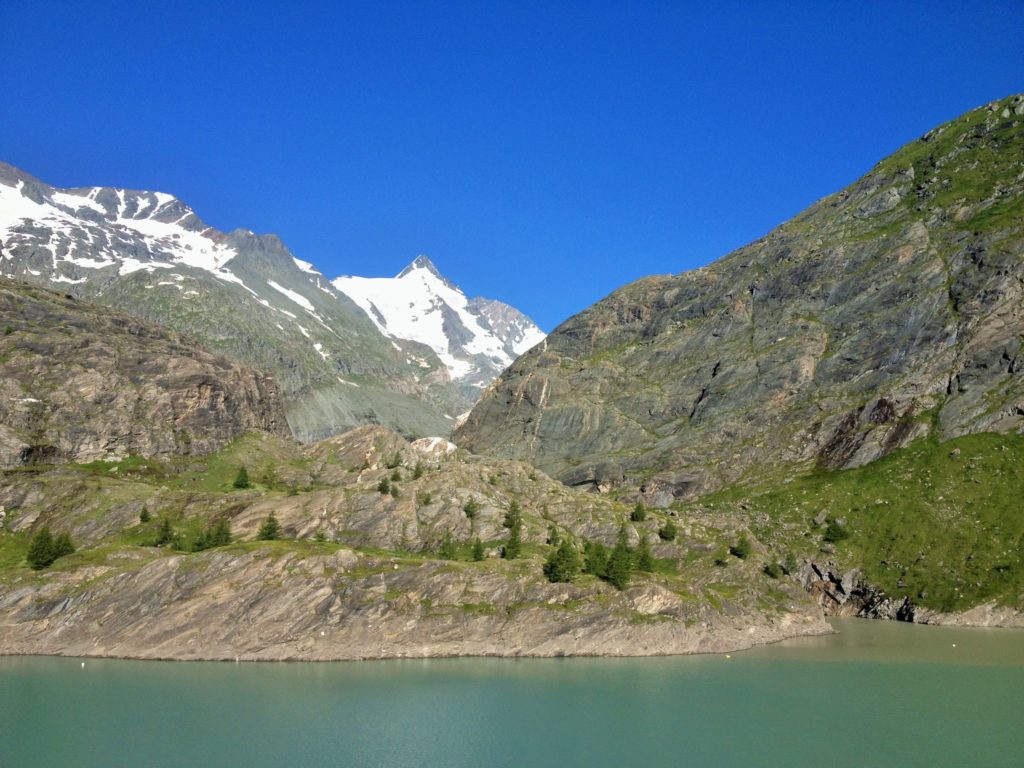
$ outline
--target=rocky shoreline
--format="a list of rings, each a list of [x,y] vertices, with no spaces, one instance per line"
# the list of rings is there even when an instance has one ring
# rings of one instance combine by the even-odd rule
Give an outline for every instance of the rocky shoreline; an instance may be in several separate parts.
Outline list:
[[[684,599],[657,583],[638,584],[620,593],[604,584],[552,584],[539,580],[512,580],[506,574],[433,560],[410,565],[342,550],[327,555],[301,556],[256,550],[240,554],[220,551],[199,557],[167,556],[119,573],[78,568],[42,583],[0,591],[0,654],[191,660],[311,661],[470,656],[533,657],[592,656],[647,656],[731,652],[796,636],[832,633],[825,619],[809,602],[759,613],[735,604],[717,610]]]
[[[860,569],[854,568],[843,570],[834,562],[830,560],[821,562],[805,561],[797,575],[800,583],[826,615],[900,621],[912,623],[944,626],[1024,628],[1024,613],[1016,609],[989,602],[961,612],[943,612],[916,605],[909,597],[895,598],[887,596],[883,591],[866,581]]]

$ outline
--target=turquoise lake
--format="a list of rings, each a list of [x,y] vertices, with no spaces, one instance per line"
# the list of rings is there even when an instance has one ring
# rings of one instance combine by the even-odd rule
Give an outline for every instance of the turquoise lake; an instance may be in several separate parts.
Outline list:
[[[840,635],[795,640],[730,655],[632,659],[461,659],[343,663],[275,663],[255,664],[142,662],[23,657],[0,658],[0,766],[14,768],[38,766],[370,766],[815,766],[1024,766],[1024,631],[949,629],[851,620],[836,622]]]

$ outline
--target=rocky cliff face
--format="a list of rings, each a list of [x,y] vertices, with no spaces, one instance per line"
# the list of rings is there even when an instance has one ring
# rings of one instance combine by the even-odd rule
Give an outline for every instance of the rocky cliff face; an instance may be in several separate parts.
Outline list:
[[[702,493],[784,462],[835,468],[862,465],[926,433],[948,438],[972,432],[1020,430],[1024,421],[1024,381],[1021,344],[1024,329],[1024,96],[1015,96],[978,109],[932,131],[885,160],[852,186],[823,200],[759,240],[706,267],[676,276],[648,277],[624,288],[558,327],[544,343],[519,359],[487,392],[454,439],[472,451],[529,460],[566,483],[601,489],[624,486],[659,504]]]
[[[313,265],[295,258],[278,237],[240,229],[226,234],[207,226],[186,203],[166,193],[106,188],[58,189],[0,162],[0,274],[108,305],[189,335],[209,349],[274,375],[281,388],[289,425],[299,439],[314,440],[366,423],[382,423],[410,435],[446,434],[471,403],[452,383],[449,373],[428,345],[386,338],[348,297],[338,292]]]
[[[204,454],[215,450],[247,431],[258,430],[279,434],[288,432],[276,382],[272,378],[205,351],[193,342],[156,325],[63,295],[0,277],[0,467],[39,463],[84,462],[137,455],[146,456]]]

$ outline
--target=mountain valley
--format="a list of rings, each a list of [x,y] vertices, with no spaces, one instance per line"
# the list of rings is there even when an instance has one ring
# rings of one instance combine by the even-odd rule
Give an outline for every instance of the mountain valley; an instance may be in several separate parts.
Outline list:
[[[422,255],[396,278],[327,278],[272,236],[215,232],[170,195],[99,188],[58,191],[9,166],[0,166],[0,459],[0,653],[195,659],[341,659],[469,655],[646,655],[727,651],[792,636],[829,632],[825,615],[854,615],[930,623],[1024,626],[1024,143],[1024,95],[974,109],[895,152],[862,178],[750,244],[699,270],[638,280],[563,323],[547,337],[516,309],[496,301],[468,298]],[[39,568],[30,560],[42,529],[73,540],[74,548]]]

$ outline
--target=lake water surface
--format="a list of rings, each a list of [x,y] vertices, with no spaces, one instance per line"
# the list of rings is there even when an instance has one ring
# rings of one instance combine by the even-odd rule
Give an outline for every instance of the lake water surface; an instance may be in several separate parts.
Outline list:
[[[85,660],[18,657],[0,658],[0,767],[117,766],[436,766],[440,767],[601,766],[1003,766],[1024,767],[1024,631],[948,629],[846,619],[836,623],[840,635],[795,640],[738,654],[642,659],[466,659],[348,663],[229,664]]]

